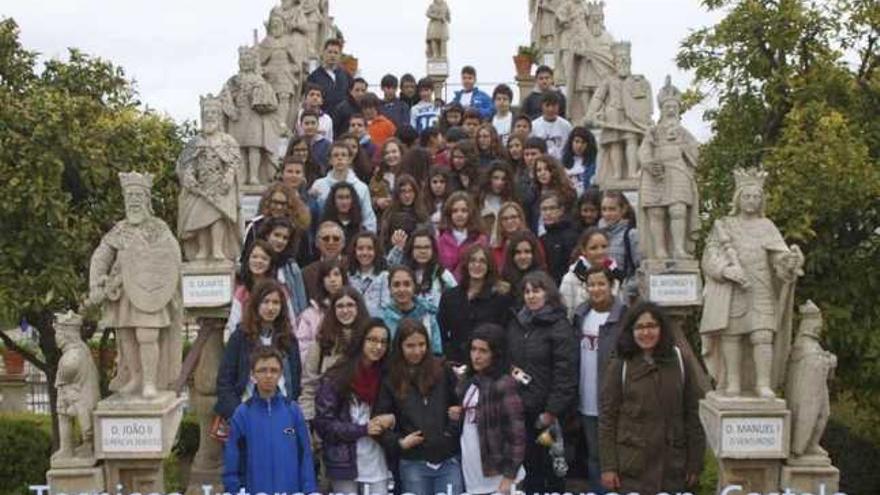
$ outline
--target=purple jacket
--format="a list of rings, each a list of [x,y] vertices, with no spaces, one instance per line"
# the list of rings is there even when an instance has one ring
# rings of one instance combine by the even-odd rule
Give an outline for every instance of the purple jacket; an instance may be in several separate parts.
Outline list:
[[[350,405],[348,399],[340,397],[333,382],[325,377],[321,379],[317,392],[315,402],[315,416],[313,423],[323,442],[323,460],[327,478],[341,480],[354,480],[357,476],[357,465],[356,444],[358,439],[367,435],[367,425],[358,425],[353,423],[350,413]]]

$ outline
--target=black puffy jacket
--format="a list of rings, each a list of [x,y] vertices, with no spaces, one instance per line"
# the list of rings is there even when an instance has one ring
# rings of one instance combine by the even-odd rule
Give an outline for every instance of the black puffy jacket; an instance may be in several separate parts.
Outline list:
[[[553,308],[546,307],[528,319],[526,310],[522,310],[510,321],[507,331],[507,342],[511,365],[519,368],[531,376],[531,382],[527,385],[520,384],[519,388],[527,416],[547,411],[560,418],[575,401],[578,396],[579,361],[578,344],[573,330],[563,307]]]

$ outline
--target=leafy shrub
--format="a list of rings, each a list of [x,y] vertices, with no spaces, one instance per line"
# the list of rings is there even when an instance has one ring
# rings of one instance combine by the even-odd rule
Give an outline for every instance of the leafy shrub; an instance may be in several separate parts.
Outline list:
[[[0,494],[27,494],[29,485],[45,483],[45,474],[49,467],[49,459],[52,453],[51,438],[51,421],[49,416],[32,414],[0,414],[0,464]]]

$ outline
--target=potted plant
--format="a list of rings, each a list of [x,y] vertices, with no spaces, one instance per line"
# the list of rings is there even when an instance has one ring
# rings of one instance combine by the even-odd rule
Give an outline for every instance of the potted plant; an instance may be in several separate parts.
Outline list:
[[[7,348],[2,344],[0,344],[0,352],[2,352],[5,372],[8,375],[24,375],[24,358],[22,354],[12,349]]]
[[[533,44],[529,45],[522,45],[518,47],[517,54],[513,58],[516,69],[517,77],[528,77],[531,73],[531,67],[537,59],[538,55],[538,48]]]
[[[358,69],[358,59],[352,55],[343,53],[340,59],[340,63],[345,70],[353,77],[357,75],[356,74]]]

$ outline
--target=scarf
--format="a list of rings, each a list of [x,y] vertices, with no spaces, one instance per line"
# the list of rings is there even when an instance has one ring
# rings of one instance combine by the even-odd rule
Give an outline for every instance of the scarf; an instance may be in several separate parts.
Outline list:
[[[378,363],[370,366],[365,366],[362,362],[358,364],[353,380],[351,389],[353,393],[359,400],[372,406],[376,400],[378,395],[381,376],[381,371]]]

